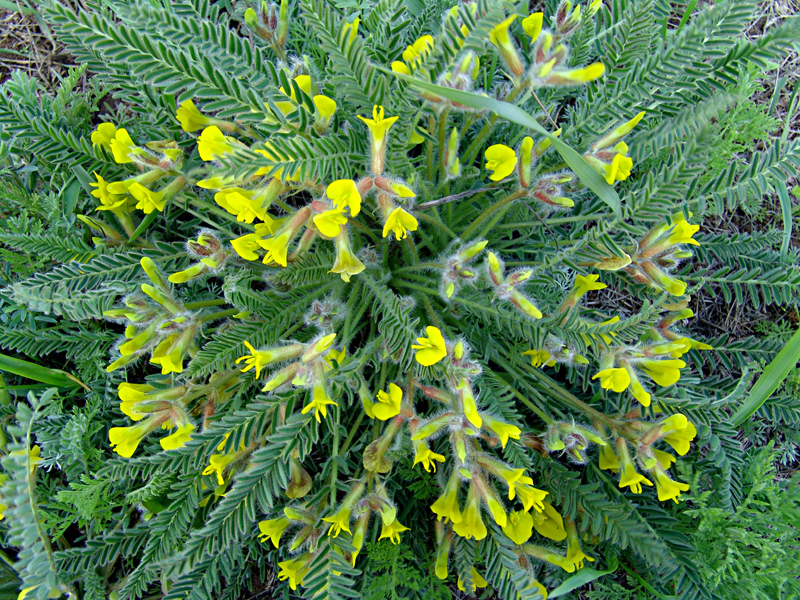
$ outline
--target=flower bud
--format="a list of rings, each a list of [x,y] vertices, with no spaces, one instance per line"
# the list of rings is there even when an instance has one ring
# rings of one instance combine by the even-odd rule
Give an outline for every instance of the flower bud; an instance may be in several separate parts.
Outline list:
[[[320,356],[332,346],[337,334],[338,333],[332,333],[317,340],[308,347],[302,356],[301,359],[303,363],[308,363]]]
[[[486,240],[482,240],[463,247],[456,256],[457,260],[461,263],[465,263],[469,261],[479,254],[484,249],[489,242]]]
[[[460,162],[457,155],[459,144],[459,138],[457,128],[454,127],[451,131],[447,144],[445,156],[445,172],[448,179],[460,177],[461,169]]]
[[[489,252],[487,258],[487,264],[491,281],[497,286],[502,285],[504,280],[503,275],[503,267],[500,261],[493,252]]]
[[[530,187],[531,183],[531,167],[533,156],[533,139],[527,136],[524,137],[519,150],[518,174],[520,186],[524,188]]]

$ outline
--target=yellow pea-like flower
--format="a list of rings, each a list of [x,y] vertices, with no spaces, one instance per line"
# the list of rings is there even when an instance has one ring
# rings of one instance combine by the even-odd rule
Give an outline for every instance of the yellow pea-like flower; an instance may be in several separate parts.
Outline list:
[[[505,535],[515,543],[521,545],[528,541],[532,534],[534,522],[533,516],[526,511],[515,511],[509,513],[506,525],[502,529]]]
[[[511,148],[502,144],[497,144],[489,147],[485,152],[485,157],[487,161],[485,167],[494,173],[489,177],[493,181],[499,181],[510,175],[515,170],[517,157],[515,151]]]
[[[447,355],[446,345],[440,330],[432,326],[426,327],[427,338],[423,337],[417,338],[417,345],[412,345],[412,349],[418,350],[415,356],[418,363],[424,366],[431,366],[437,363]]]
[[[173,433],[160,440],[161,447],[165,450],[169,450],[178,449],[182,447],[191,439],[190,434],[196,429],[194,425],[190,423],[188,423],[178,428],[174,433]]]
[[[259,538],[259,542],[265,542],[268,538],[272,542],[275,548],[279,548],[280,539],[285,530],[290,526],[291,520],[287,517],[283,515],[275,519],[260,521],[258,525],[260,531]]]

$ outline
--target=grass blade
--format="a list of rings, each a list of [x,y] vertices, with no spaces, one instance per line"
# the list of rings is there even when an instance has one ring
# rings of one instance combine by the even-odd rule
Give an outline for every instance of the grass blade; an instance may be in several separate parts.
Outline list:
[[[768,399],[795,366],[800,359],[800,330],[799,328],[785,346],[765,369],[750,391],[745,401],[731,418],[732,425],[739,426],[757,411],[760,406]]]
[[[783,228],[783,237],[780,252],[784,255],[788,255],[790,245],[792,236],[792,205],[786,185],[784,181],[780,180],[775,185],[779,197],[782,210]]]
[[[392,74],[413,86],[433,93],[472,108],[489,110],[496,113],[502,118],[532,130],[548,138],[570,168],[581,181],[614,211],[615,215],[620,216],[620,200],[618,195],[612,187],[608,185],[604,178],[592,168],[579,153],[544,128],[529,114],[515,105],[477,94],[444,87],[417,80],[411,77],[385,69],[380,70]]]
[[[73,376],[60,370],[52,369],[39,365],[35,363],[23,360],[0,353],[0,371],[12,373],[16,375],[52,386],[66,388],[73,388],[81,386],[87,389],[89,388]]]

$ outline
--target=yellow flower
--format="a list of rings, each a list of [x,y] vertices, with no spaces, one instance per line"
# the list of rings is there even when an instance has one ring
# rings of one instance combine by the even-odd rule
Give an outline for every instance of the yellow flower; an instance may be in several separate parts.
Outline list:
[[[543,12],[538,12],[531,14],[522,21],[522,25],[525,32],[531,39],[531,43],[537,40],[541,32],[543,24]]]
[[[513,425],[507,424],[494,418],[489,415],[482,415],[484,426],[491,430],[499,439],[504,450],[509,438],[520,440],[521,429]]]
[[[337,208],[320,213],[313,218],[315,224],[321,233],[326,236],[332,238],[336,237],[341,231],[342,226],[347,224],[348,219],[343,209]]]
[[[137,201],[136,208],[140,209],[146,214],[151,214],[154,210],[163,211],[166,202],[163,191],[154,192],[137,182],[133,182],[128,191]]]
[[[677,359],[653,360],[645,359],[638,362],[637,366],[641,367],[654,382],[663,387],[671,386],[678,381],[680,377],[680,369],[687,365],[684,361]]]
[[[232,151],[233,146],[228,139],[217,126],[209,126],[204,129],[197,141],[198,151],[201,159],[205,161],[210,161],[219,158]]]
[[[626,390],[631,382],[628,372],[623,368],[609,368],[600,371],[593,376],[592,380],[600,378],[601,387],[604,389],[610,389],[618,393]]]
[[[591,0],[586,10],[585,14],[587,18],[595,15],[600,9],[603,5],[603,0]]]
[[[110,191],[109,187],[114,182],[108,182],[95,172],[94,174],[98,183],[89,182],[91,186],[97,188],[90,194],[101,201],[101,205],[95,209],[98,211],[105,210],[109,210],[117,214],[127,213],[130,210],[131,200],[127,193],[127,188],[123,194],[115,194]]]
[[[228,454],[215,454],[210,456],[209,460],[209,464],[202,473],[204,475],[209,475],[215,472],[218,485],[224,485],[225,481],[223,475],[227,466],[237,458],[238,453],[230,453]]]
[[[673,218],[672,230],[666,242],[671,245],[685,244],[700,245],[698,241],[694,240],[692,236],[699,231],[700,226],[688,223],[682,213],[677,213]]]
[[[493,181],[500,181],[512,173],[516,166],[517,157],[515,151],[511,148],[502,144],[496,144],[488,148],[485,152],[485,157],[487,161],[485,167],[494,173],[489,177]]]
[[[195,425],[188,423],[178,428],[174,433],[161,439],[160,444],[163,450],[170,450],[182,448],[190,439],[190,435],[195,429]]]
[[[361,207],[361,197],[354,181],[350,179],[341,179],[333,182],[327,186],[326,191],[327,196],[337,209],[343,210],[348,207],[353,218],[359,214]]]
[[[462,520],[458,523],[454,522],[453,529],[456,534],[467,539],[483,540],[487,534],[487,530],[480,513],[480,498],[474,485],[471,485],[466,507],[462,515]]]
[[[398,241],[407,237],[407,231],[416,231],[418,227],[418,221],[401,207],[397,207],[389,215],[383,228],[383,237],[386,238],[393,231]]]
[[[462,377],[457,384],[457,391],[461,400],[464,414],[468,420],[474,427],[479,428],[482,426],[482,419],[478,413],[477,407],[473,391],[467,379]]]
[[[492,492],[486,489],[482,494],[484,500],[490,513],[497,524],[501,527],[505,526],[507,522],[507,514],[504,506]]]
[[[346,356],[346,348],[343,348],[340,352],[332,348],[323,359],[330,369],[334,368],[333,360],[340,366],[342,365]]]
[[[117,129],[113,123],[101,123],[91,135],[91,141],[93,146],[101,145],[106,151],[111,152],[111,141],[115,139],[117,131]]]
[[[513,488],[509,485],[509,499],[513,500],[516,496],[523,505],[524,509],[528,511],[532,508],[539,512],[544,511],[544,504],[543,500],[549,493],[538,489],[530,485],[516,483]],[[513,498],[512,496],[513,489]]]
[[[652,449],[653,452],[656,459],[663,469],[669,469],[673,463],[677,461],[676,457],[669,453],[656,449]]]
[[[675,414],[665,419],[660,423],[661,427],[662,439],[666,442],[681,456],[686,455],[690,449],[691,443],[697,435],[696,427],[682,414]]]
[[[257,380],[260,376],[260,372],[264,366],[274,361],[274,353],[269,351],[263,351],[257,350],[247,341],[243,341],[244,344],[251,354],[240,357],[234,362],[238,365],[241,361],[245,361],[245,367],[239,370],[242,372],[246,372],[254,368]]]
[[[525,511],[516,511],[509,513],[507,523],[502,529],[505,535],[515,543],[519,545],[523,544],[529,540],[532,534],[534,520],[532,515]]]
[[[433,472],[436,472],[436,461],[444,463],[446,458],[444,456],[434,452],[423,442],[413,442],[415,449],[415,457],[412,469],[417,463],[422,463],[424,469],[428,472],[430,472],[432,467]]]
[[[215,194],[215,202],[229,213],[237,216],[237,221],[251,223],[256,219],[262,220],[266,220],[266,209],[263,205],[263,198],[259,195],[255,195],[254,191],[235,187],[221,190]]]
[[[376,146],[380,146],[383,142],[389,129],[399,117],[393,117],[385,118],[384,108],[376,104],[373,108],[373,119],[368,119],[359,115],[358,118],[362,120],[370,129],[373,142]]]
[[[349,526],[349,524],[352,508],[345,506],[343,506],[336,514],[322,519],[323,521],[331,523],[328,533],[329,537],[333,532],[333,537],[338,537],[342,530],[348,533],[351,533]]]
[[[382,390],[377,393],[377,402],[373,404],[372,411],[376,418],[382,421],[385,421],[398,415],[400,411],[400,407],[403,396],[402,390],[395,383],[390,383],[388,393]]]
[[[142,151],[136,146],[125,128],[121,128],[116,131],[114,138],[109,141],[110,147],[115,161],[119,164],[129,163],[134,161],[129,155],[138,153]]]
[[[522,353],[523,356],[527,355],[531,357],[531,366],[535,367],[548,366],[555,366],[556,362],[551,356],[551,354],[546,350],[530,350]]]
[[[340,274],[343,281],[349,282],[351,276],[361,273],[367,267],[353,253],[350,244],[350,240],[346,230],[342,230],[340,234],[335,237],[334,242],[336,253],[336,257],[333,267],[327,272]]]
[[[474,567],[470,567],[472,583],[474,588],[485,588],[488,586],[488,582],[478,573]],[[459,575],[457,582],[457,586],[459,590],[463,592],[467,592],[463,582]],[[474,590],[470,590],[470,593],[474,592]]]
[[[298,584],[302,585],[304,576],[309,572],[309,565],[313,557],[310,553],[306,553],[297,558],[284,561],[278,563],[279,570],[278,579],[281,581],[289,580],[290,588],[295,591]]]
[[[566,537],[566,531],[563,524],[563,519],[559,512],[549,503],[543,502],[544,510],[533,514],[534,527],[539,534],[549,539],[556,541],[563,541]]]
[[[604,135],[591,145],[591,151],[594,152],[607,148],[616,144],[639,123],[646,113],[641,111],[631,119]]]
[[[332,99],[324,95],[315,95],[312,99],[315,106],[320,117],[325,120],[329,120],[333,115],[337,108],[336,102]]]
[[[407,531],[410,529],[401,524],[398,519],[394,519],[388,526],[384,523],[382,526],[382,530],[379,539],[389,538],[393,545],[400,543],[400,532]]]
[[[512,22],[516,19],[517,15],[515,14],[493,28],[489,33],[490,42],[496,47],[508,66],[512,73],[518,76],[523,74],[524,68],[519,58],[514,44],[509,35],[509,28]]]
[[[537,75],[544,79],[544,83],[550,85],[569,85],[589,82],[599,78],[605,73],[605,67],[603,63],[597,62],[584,67],[575,69],[555,70],[552,69],[555,63],[555,58],[541,67]]]
[[[573,290],[573,293],[578,299],[590,291],[604,289],[608,286],[602,282],[598,282],[599,274],[592,274],[585,276],[578,274],[576,277]]]
[[[460,480],[455,471],[454,471],[448,483],[444,493],[430,506],[431,510],[436,514],[439,521],[445,518],[445,523],[449,521],[455,524],[461,523],[463,517],[459,509],[458,496],[458,489],[460,486]]]
[[[652,472],[655,478],[658,496],[659,501],[673,500],[677,504],[681,493],[689,490],[690,486],[684,483],[675,481],[670,478],[660,465],[656,465]]]
[[[321,423],[320,414],[323,418],[327,418],[327,411],[326,406],[331,405],[338,406],[338,404],[329,397],[325,388],[324,384],[316,385],[312,388],[312,401],[302,409],[301,413],[306,414],[313,409],[315,413],[316,422]]]
[[[287,262],[288,246],[291,240],[292,235],[292,231],[286,231],[278,235],[270,238],[258,240],[258,244],[267,251],[263,259],[264,264],[275,262],[283,267],[287,267]]]
[[[638,380],[632,382],[630,386],[630,390],[635,399],[643,406],[645,407],[649,406],[651,402],[651,398],[650,394],[646,391]]]
[[[132,384],[125,382],[121,382],[118,387],[118,394],[121,401],[120,406],[121,411],[134,421],[139,421],[147,415],[136,411],[136,405],[148,399],[147,393],[156,389],[146,384]]]
[[[649,486],[653,486],[652,482],[637,472],[633,464],[629,460],[623,464],[622,462],[620,466],[621,471],[620,476],[619,488],[623,488],[629,486],[632,492],[638,494],[642,493],[642,483]]]
[[[153,421],[149,420],[130,427],[114,427],[109,430],[109,440],[112,450],[124,458],[129,458],[133,455],[142,439],[152,430],[155,425]]]
[[[398,182],[392,182],[388,185],[394,193],[398,196],[402,198],[413,198],[417,196],[412,189],[405,185]]]
[[[517,469],[508,467],[498,461],[493,461],[495,466],[493,466],[492,471],[495,475],[504,479],[508,486],[509,490],[509,500],[513,500],[516,496],[517,490],[517,486],[532,486],[533,482],[532,478],[525,476],[525,469],[521,468]],[[541,493],[546,495],[546,492]]]
[[[416,39],[413,44],[408,46],[402,55],[403,60],[407,63],[411,62],[413,64],[421,62],[434,47],[434,40],[432,36],[428,35],[424,35]]]
[[[291,520],[285,516],[281,516],[280,518],[260,521],[258,525],[260,532],[259,541],[264,543],[267,539],[271,540],[275,548],[278,548],[281,536],[291,523]]]
[[[201,129],[211,124],[213,120],[200,112],[196,107],[192,100],[185,100],[180,106],[177,111],[176,117],[180,124],[182,129],[186,132],[193,132]]]
[[[271,223],[257,224],[255,233],[247,234],[238,238],[233,239],[230,243],[236,252],[241,258],[251,261],[259,258],[256,250],[260,249],[259,241],[266,236],[274,233],[275,226]]]
[[[445,342],[440,330],[432,326],[426,327],[427,338],[423,337],[417,338],[417,345],[412,345],[412,349],[418,350],[415,356],[418,363],[424,366],[430,366],[438,362],[447,355]]]
[[[175,333],[168,336],[158,344],[151,354],[150,363],[161,366],[162,370],[162,374],[177,373],[181,373],[183,369],[183,364],[182,362],[184,350],[183,344],[181,344],[183,334]]]
[[[568,538],[566,558],[574,564],[577,569],[582,569],[584,566],[584,559],[594,563],[595,559],[588,556],[582,551],[576,529],[574,524],[568,528]]]
[[[601,158],[590,154],[583,155],[594,169],[604,176],[608,184],[612,185],[617,181],[623,181],[629,177],[633,164],[632,159],[627,156],[629,148],[624,142],[620,142],[613,147],[613,158],[610,151],[601,151]]]
[[[508,29],[518,15],[513,15],[497,25],[489,32],[489,39],[492,44],[499,47],[503,45],[507,45],[511,43]]]
[[[391,64],[391,68],[393,72],[400,73],[406,75],[410,75],[410,71],[408,67],[404,62],[400,61],[393,61]]]
[[[599,462],[599,467],[600,469],[618,472],[620,467],[619,460],[610,445],[606,445],[600,447]]]

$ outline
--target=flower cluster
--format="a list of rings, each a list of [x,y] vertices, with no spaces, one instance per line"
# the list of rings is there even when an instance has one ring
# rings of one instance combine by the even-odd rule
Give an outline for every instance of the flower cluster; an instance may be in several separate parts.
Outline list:
[[[537,463],[519,458],[533,449],[547,462],[563,455],[574,465],[586,465],[597,452],[601,469],[618,472],[619,486],[637,494],[655,484],[660,501],[678,500],[690,488],[667,473],[676,459],[663,444],[684,457],[698,432],[682,413],[651,419],[668,408],[653,400],[653,386],[668,387],[679,381],[689,351],[711,348],[675,329],[679,321],[693,316],[685,298],[626,336],[620,316],[598,314],[595,301],[613,280],[604,271],[623,271],[655,291],[683,297],[687,285],[671,276],[699,228],[680,213],[648,232],[635,247],[620,247],[597,259],[595,246],[566,261],[553,290],[540,285],[543,262],[494,229],[507,210],[553,211],[574,208],[582,184],[573,172],[545,155],[554,144],[563,150],[558,123],[540,140],[523,133],[505,138],[511,146],[487,140],[496,118],[430,92],[414,91],[423,106],[416,116],[370,102],[371,114],[350,113],[321,91],[333,92],[308,65],[286,54],[290,4],[285,0],[245,11],[245,26],[279,56],[280,87],[264,100],[257,126],[245,118],[228,120],[205,114],[214,107],[185,99],[175,111],[187,157],[174,141],[136,145],[126,130],[107,123],[99,126],[91,141],[140,173],[121,181],[96,180],[97,209],[115,215],[129,237],[84,218],[114,243],[130,243],[178,193],[199,188],[198,208],[226,220],[235,231],[200,229],[178,255],[140,261],[148,280],[104,315],[126,326],[111,372],[145,357],[162,372],[141,384],[119,383],[120,409],[134,424],[109,430],[112,450],[127,459],[158,428],[173,430],[158,440],[163,451],[189,454],[203,445],[202,506],[223,496],[239,473],[247,473],[278,428],[300,422],[302,442],[281,450],[281,469],[271,483],[268,518],[258,522],[259,538],[281,552],[278,577],[292,588],[315,585],[312,569],[329,550],[354,567],[369,538],[399,543],[410,525],[391,479],[398,461],[405,460],[439,490],[423,508],[435,517],[435,575],[445,580],[457,548],[493,536],[526,576],[529,588],[547,592],[535,578],[537,560],[571,573],[595,560],[577,507],[564,502]],[[509,16],[491,28],[481,43],[499,56],[509,80],[500,87],[506,102],[544,87],[586,84],[604,75],[602,63],[573,67],[569,38],[600,9],[599,0],[582,7],[563,0],[549,24],[542,13]],[[470,26],[481,8],[468,1],[446,12],[442,28],[456,49],[427,34],[419,36],[385,72],[401,89],[415,79],[462,91],[474,89],[481,66]],[[643,112],[593,132],[582,158],[611,185],[627,180],[634,166],[624,139],[646,116]],[[344,131],[369,139],[360,165],[314,171],[285,141],[290,134],[314,141]],[[582,381],[599,394],[628,392],[643,407],[621,415],[606,414],[561,388],[542,368],[580,368],[596,365]],[[255,402],[270,414],[258,428],[217,428],[215,414],[233,398],[243,399],[255,385],[262,394]],[[473,309],[491,318],[519,320],[520,339],[491,341],[484,349],[462,324]],[[222,324],[214,333],[220,368],[204,381],[195,368],[205,322],[229,317],[246,321]],[[467,225],[452,216],[459,199],[508,188]],[[573,415],[527,399],[537,388],[499,377],[507,362],[509,379],[537,378]],[[545,424],[538,429],[494,397],[493,384],[510,392]],[[471,565],[460,571],[456,586],[468,594],[488,585],[493,575]],[[223,297],[187,303],[184,297],[207,277],[221,277]],[[335,36],[341,50],[358,54],[362,43],[357,19],[342,25]],[[331,439],[330,461],[315,471],[309,462],[309,447]],[[396,151],[425,143],[406,158],[419,158],[420,171],[408,171]],[[264,313],[299,311],[278,329]],[[257,291],[238,288],[245,278],[274,303],[261,310]],[[242,308],[203,312],[247,294]],[[473,135],[472,126],[485,116],[488,127]],[[137,225],[131,217],[136,208],[148,215]],[[290,305],[312,288],[308,303]],[[460,185],[464,176],[474,176],[473,188]],[[316,274],[294,279],[308,265]],[[166,263],[180,269],[165,277]],[[319,291],[326,276],[331,291]],[[340,421],[357,414],[355,424]]]

